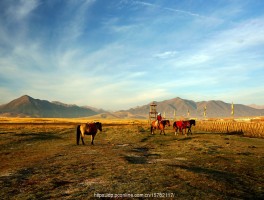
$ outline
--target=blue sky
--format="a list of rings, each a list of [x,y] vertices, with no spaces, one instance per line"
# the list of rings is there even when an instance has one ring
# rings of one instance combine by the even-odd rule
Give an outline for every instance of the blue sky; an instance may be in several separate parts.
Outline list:
[[[159,101],[179,97],[196,101],[211,100],[222,100],[229,103],[254,104],[264,105],[264,0],[143,0],[6,0],[0,0],[0,90],[1,96],[0,105],[26,94],[35,98],[74,104],[81,106],[86,105],[104,109],[115,110],[125,109],[146,104],[154,100]]]

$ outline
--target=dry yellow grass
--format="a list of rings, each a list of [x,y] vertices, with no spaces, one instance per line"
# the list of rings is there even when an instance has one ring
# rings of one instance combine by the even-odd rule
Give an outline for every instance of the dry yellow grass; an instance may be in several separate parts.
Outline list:
[[[250,137],[255,137],[264,138],[264,122],[246,122],[228,121],[198,121],[196,126],[195,129],[210,132],[220,133],[235,134],[239,134]]]
[[[13,124],[16,123],[33,123],[31,124],[38,123],[50,123],[54,124],[58,123],[63,124],[71,124],[69,123],[76,124],[85,123],[90,122],[99,121],[104,124],[145,124],[149,121],[148,120],[138,119],[115,119],[117,118],[112,119],[94,118],[89,117],[85,118],[14,118],[4,117],[0,117],[0,124],[9,123]]]
[[[96,198],[99,194],[145,195],[173,197],[179,199],[263,199],[263,192],[264,173],[263,169],[264,155],[263,139],[242,137],[238,135],[231,135],[207,133],[196,130],[194,134],[187,137],[174,135],[172,128],[166,129],[166,135],[150,134],[149,126],[146,121],[130,120],[100,120],[103,124],[103,132],[97,134],[94,146],[88,145],[76,145],[75,132],[77,122],[86,122],[86,119],[16,119],[0,123],[0,153],[0,175],[1,199],[81,199]],[[85,143],[89,144],[90,139],[88,136]]]

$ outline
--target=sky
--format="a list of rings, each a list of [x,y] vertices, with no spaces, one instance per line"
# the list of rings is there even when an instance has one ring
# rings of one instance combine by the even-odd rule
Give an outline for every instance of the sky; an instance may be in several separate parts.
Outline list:
[[[0,0],[0,104],[4,104],[25,94],[37,99],[60,102],[82,106],[90,106],[114,111],[131,108],[147,104],[153,101],[161,101],[177,97],[197,101],[220,100],[229,103],[264,105],[264,0],[258,0]]]

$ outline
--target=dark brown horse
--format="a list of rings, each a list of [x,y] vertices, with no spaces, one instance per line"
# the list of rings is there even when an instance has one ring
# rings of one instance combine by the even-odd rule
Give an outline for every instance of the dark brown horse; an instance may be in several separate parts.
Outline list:
[[[96,122],[92,123],[87,123],[79,125],[77,127],[76,137],[77,141],[77,145],[79,145],[80,136],[81,138],[83,146],[85,144],[84,141],[84,136],[87,135],[91,135],[91,142],[92,146],[94,144],[93,142],[96,134],[99,128],[100,131],[102,131],[102,124],[100,122]]]
[[[165,136],[165,131],[164,130],[166,125],[170,126],[170,121],[168,120],[162,120],[158,125],[157,127],[156,122],[157,121],[153,121],[151,124],[151,134],[154,134],[154,130],[156,129],[160,129],[160,131],[161,129],[160,134],[163,132]]]
[[[190,121],[189,119],[190,125],[188,128],[188,133],[192,134],[191,128],[193,124],[194,127],[196,125],[196,121],[193,119],[191,119]]]

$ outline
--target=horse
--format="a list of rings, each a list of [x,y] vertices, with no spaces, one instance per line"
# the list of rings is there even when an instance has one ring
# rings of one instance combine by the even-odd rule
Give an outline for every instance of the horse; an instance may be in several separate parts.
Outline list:
[[[160,121],[160,122],[158,126],[156,126],[156,121],[153,121],[151,124],[151,134],[154,134],[154,130],[156,129],[160,129],[161,130],[160,135],[163,131],[164,136],[165,135],[165,131],[164,130],[166,125],[170,126],[170,121],[168,120],[164,120]]]
[[[91,123],[87,123],[79,125],[77,125],[76,137],[77,141],[77,145],[79,145],[79,141],[81,136],[82,144],[85,145],[84,140],[84,136],[87,135],[91,135],[91,144],[94,145],[93,141],[94,141],[95,136],[99,128],[100,132],[102,131],[102,124],[99,122],[95,122]]]
[[[188,129],[188,133],[191,126],[190,123],[189,119],[188,121],[175,121],[173,124],[173,128],[175,131],[175,135],[177,135],[178,128],[179,130],[183,135],[183,129],[185,129],[185,135],[187,135],[186,132],[187,127]]]
[[[196,121],[193,119],[185,121],[182,122],[186,124],[185,126],[187,127],[185,129],[186,129],[187,128],[188,128],[188,133],[192,134],[191,128],[193,124],[194,127],[196,125]],[[181,126],[180,122],[179,124],[178,122],[179,128],[177,125],[176,120],[173,124],[173,128],[175,129],[175,135],[177,135],[177,131]],[[182,130],[180,128],[180,130],[182,133],[183,134]],[[183,130],[184,128],[183,126],[182,128]],[[186,130],[185,131],[185,135],[186,134]]]
[[[191,133],[192,134],[191,128],[193,124],[194,127],[196,125],[196,121],[193,119],[191,119],[190,121],[189,119],[190,125],[188,128],[188,133]]]

